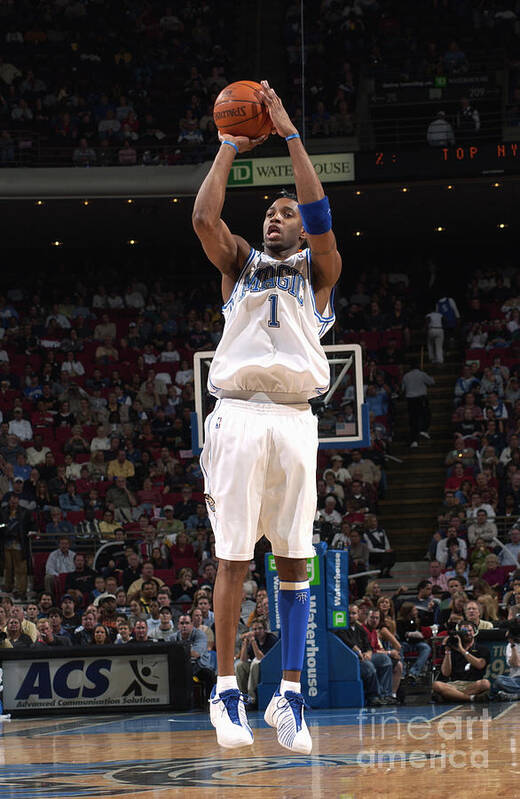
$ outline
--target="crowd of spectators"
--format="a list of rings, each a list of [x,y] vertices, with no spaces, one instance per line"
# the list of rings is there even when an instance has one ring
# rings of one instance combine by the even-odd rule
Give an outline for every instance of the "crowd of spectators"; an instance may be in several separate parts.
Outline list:
[[[443,498],[438,517],[438,528],[432,538],[427,555],[440,563],[447,574],[456,574],[462,582],[462,591],[478,598],[483,594],[487,597],[483,617],[494,622],[507,614],[511,591],[517,575],[520,537],[520,452],[518,448],[520,419],[520,401],[517,321],[520,304],[520,281],[515,271],[504,272],[483,269],[476,270],[469,284],[460,323],[460,333],[465,348],[461,373],[454,383],[452,423],[453,443],[445,458],[446,475]]]
[[[244,67],[238,67],[236,41],[240,40],[239,22],[232,3],[220,2],[217,15],[211,3],[191,0],[173,6],[165,0],[126,3],[124,15],[116,2],[61,0],[57,3],[4,0],[0,5],[0,165],[37,162],[44,157],[54,164],[97,165],[168,165],[210,159],[219,145],[211,109],[218,92],[229,82],[243,78]],[[304,8],[305,68],[304,109],[302,99],[301,38],[301,3],[288,0],[281,9],[282,24],[272,45],[284,53],[279,64],[272,60],[271,84],[279,86],[295,124],[302,129],[304,112],[307,132],[314,137],[353,136],[358,130],[357,110],[361,73],[376,80],[411,81],[434,80],[441,90],[449,79],[477,73],[492,75],[499,62],[489,65],[485,59],[498,49],[510,70],[509,124],[518,124],[518,61],[516,57],[518,6],[517,2],[479,4],[478,9],[464,0],[436,0],[420,4],[390,0],[358,0],[346,3],[328,0]],[[452,120],[434,119],[433,138],[438,146],[441,128],[453,124],[458,142],[480,127],[479,110],[470,102],[469,110],[462,107]],[[443,140],[452,141],[449,129]]]
[[[152,283],[130,277],[126,284],[75,285],[75,294],[57,291],[45,298],[27,288],[12,288],[0,300],[0,480],[5,619],[6,645],[27,645],[11,621],[13,598],[23,603],[24,618],[37,623],[37,643],[103,643],[197,638],[204,658],[191,653],[195,676],[209,688],[214,677],[214,636],[211,601],[216,568],[213,537],[206,511],[200,466],[191,449],[190,415],[194,408],[193,352],[216,347],[222,330],[218,288],[211,283],[205,292],[169,291],[160,280]],[[482,617],[496,622],[509,587],[514,595],[520,531],[514,528],[519,516],[520,480],[517,473],[519,395],[516,347],[520,284],[512,269],[500,275],[476,271],[460,316],[445,320],[447,337],[463,336],[467,344],[463,372],[454,389],[454,445],[446,457],[446,490],[438,529],[430,545],[432,582],[438,566],[439,584],[430,586],[439,602],[430,621],[438,626],[441,610],[454,610],[452,598],[443,606],[451,577],[461,580],[455,610],[472,598],[478,599]],[[338,290],[336,342],[359,342],[364,352],[364,398],[369,407],[372,441],[368,449],[319,453],[317,478],[318,496],[315,536],[336,548],[349,548],[351,574],[369,571],[389,575],[397,557],[378,516],[378,503],[386,490],[386,461],[392,447],[395,402],[399,394],[411,332],[424,310],[407,273],[360,270],[357,283]],[[254,698],[259,662],[272,643],[265,593],[255,602],[256,588],[264,584],[262,541],[251,567],[255,586],[246,590],[236,652],[238,678]],[[353,382],[347,374],[332,398],[332,408],[348,421],[355,407]],[[364,575],[351,581],[352,596],[374,605],[374,587]],[[407,666],[393,664],[389,696],[396,694]],[[394,633],[390,648],[404,654],[406,639]],[[29,573],[40,600],[27,594]],[[329,410],[325,410],[318,423],[327,426]],[[424,671],[424,657],[410,679]],[[495,516],[506,520],[497,532]]]
[[[123,14],[119,3],[69,0],[56,3],[23,1],[0,3],[0,39],[3,45],[0,60],[0,164],[8,164],[23,156],[26,162],[36,157],[37,137],[54,153],[54,161],[82,166],[171,164],[184,160],[202,160],[211,156],[218,142],[212,115],[213,100],[233,76],[225,75],[233,61],[233,5],[222,1],[217,15],[210,3],[198,1],[173,4],[156,1],[126,3]]]

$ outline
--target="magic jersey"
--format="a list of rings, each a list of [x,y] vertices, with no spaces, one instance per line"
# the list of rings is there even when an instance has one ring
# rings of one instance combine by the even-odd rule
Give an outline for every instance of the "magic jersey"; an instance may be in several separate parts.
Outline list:
[[[306,249],[280,261],[252,248],[229,299],[222,309],[225,319],[224,331],[211,365],[208,380],[208,391],[218,397],[247,395],[264,392],[273,401],[286,402],[306,400],[325,393],[329,386],[330,370],[320,339],[335,322],[331,299],[322,315],[317,311],[311,281],[310,249]]]

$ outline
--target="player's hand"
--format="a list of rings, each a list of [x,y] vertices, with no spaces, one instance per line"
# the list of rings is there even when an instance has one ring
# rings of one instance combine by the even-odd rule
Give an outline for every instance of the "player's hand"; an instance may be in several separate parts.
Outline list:
[[[228,141],[235,145],[240,153],[246,152],[251,150],[258,145],[263,143],[267,138],[266,134],[255,139],[250,139],[244,136],[232,136],[229,134],[223,134],[219,131],[218,135],[220,142]]]
[[[298,132],[285,109],[281,100],[273,89],[269,85],[268,81],[262,80],[261,84],[263,88],[263,99],[268,108],[276,133],[284,138]]]

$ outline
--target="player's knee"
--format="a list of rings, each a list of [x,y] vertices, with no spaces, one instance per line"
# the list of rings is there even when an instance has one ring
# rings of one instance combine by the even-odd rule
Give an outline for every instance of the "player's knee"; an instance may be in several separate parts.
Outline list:
[[[477,684],[478,686],[480,691],[489,691],[491,686],[490,687],[490,682],[486,679],[480,679]]]
[[[444,683],[443,683],[439,681],[434,681],[432,686],[432,690],[436,692],[441,693],[444,687]]]
[[[218,574],[220,577],[227,576],[234,578],[240,575],[247,573],[249,566],[249,561],[234,561],[219,559]]]

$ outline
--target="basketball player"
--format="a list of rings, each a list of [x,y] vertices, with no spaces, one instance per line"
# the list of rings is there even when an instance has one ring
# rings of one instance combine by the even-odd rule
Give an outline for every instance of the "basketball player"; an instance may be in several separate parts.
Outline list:
[[[254,250],[242,237],[231,233],[221,217],[230,168],[237,153],[247,151],[263,141],[220,134],[221,147],[195,201],[192,224],[209,259],[221,271],[225,328],[209,372],[208,390],[219,399],[205,424],[205,443],[201,458],[208,509],[215,536],[219,566],[214,592],[218,679],[210,700],[210,715],[220,745],[231,749],[254,742],[244,706],[248,698],[240,694],[234,673],[234,647],[243,587],[256,542],[264,534],[270,540],[280,580],[279,600],[283,678],[265,712],[266,723],[277,728],[278,743],[290,750],[307,754],[313,746],[303,714],[304,703],[300,683],[309,611],[309,584],[305,560],[315,554],[311,542],[316,503],[317,421],[307,400],[328,391],[330,369],[319,339],[334,323],[331,292],[341,272],[341,260],[332,230],[329,203],[297,131],[274,90],[263,81],[264,98],[276,133],[286,139],[293,168],[298,200],[283,196],[269,205],[263,224],[264,251]]]

